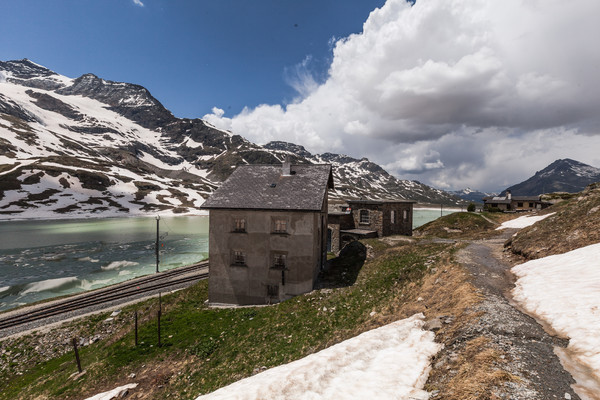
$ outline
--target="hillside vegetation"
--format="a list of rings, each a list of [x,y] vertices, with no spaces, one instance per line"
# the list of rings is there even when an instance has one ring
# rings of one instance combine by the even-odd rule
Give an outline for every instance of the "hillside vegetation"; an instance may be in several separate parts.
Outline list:
[[[521,255],[528,259],[534,259],[556,254],[561,254],[585,246],[600,242],[600,183],[596,183],[589,186],[583,191],[569,199],[554,205],[546,211],[557,213],[527,228],[521,230],[504,245],[513,252]]]
[[[3,340],[0,344],[0,359],[8,357],[5,369],[0,368],[0,399],[81,399],[132,382],[139,384],[130,397],[144,399],[191,399],[263,370],[301,358],[369,330],[420,312],[424,313],[428,328],[435,331],[437,341],[450,350],[440,353],[432,361],[432,370],[425,389],[431,392],[434,399],[456,400],[492,398],[497,389],[519,379],[509,372],[510,357],[481,331],[471,331],[476,324],[480,324],[482,295],[471,283],[472,276],[454,260],[454,255],[468,241],[497,235],[496,227],[505,220],[515,218],[516,214],[454,213],[422,226],[413,241],[372,239],[356,243],[331,262],[331,267],[321,280],[321,288],[273,306],[220,309],[207,308],[207,282],[201,282],[189,288],[162,297],[162,346],[157,346],[157,298],[125,307],[112,323],[118,328],[109,336],[79,349],[85,374],[78,376],[72,350],[67,342],[48,343],[44,332]],[[599,188],[591,187],[579,197],[552,207],[558,211],[553,223],[544,222],[546,237],[556,230],[551,227],[582,214],[598,222]],[[106,326],[109,313],[104,313],[66,324],[64,337],[92,337]],[[39,358],[39,346],[68,349],[46,359]],[[585,227],[571,220],[573,226],[558,235],[557,243]],[[140,316],[139,345],[134,346],[133,321],[135,310]],[[537,230],[525,229],[516,238],[532,240],[540,234],[541,221]],[[579,233],[579,244],[592,240],[593,232]],[[432,243],[437,236],[457,240],[453,243]]]
[[[467,212],[457,212],[442,217],[423,225],[415,230],[413,233],[415,237],[432,237],[453,239],[468,238],[472,238],[476,239],[490,236],[495,234],[494,230],[499,224],[512,217],[506,214],[485,212],[481,213]]]
[[[77,371],[72,350],[62,356],[48,360],[36,360],[34,356],[43,333],[0,342],[0,354],[9,349],[14,358],[0,374],[0,399],[73,399],[82,398],[133,381],[141,384],[135,392],[145,398],[192,398],[268,368],[295,360],[371,329],[408,316],[399,311],[415,294],[411,291],[448,259],[452,246],[447,244],[407,244],[391,247],[377,240],[366,242],[370,258],[365,262],[367,252],[364,246],[356,246],[358,250],[333,261],[333,267],[325,280],[330,286],[273,306],[225,309],[211,309],[206,306],[207,281],[162,298],[162,347],[157,346],[157,300],[153,299],[127,307],[116,317],[120,329],[110,337],[80,349],[81,360],[86,373],[80,376],[71,376]],[[100,330],[108,313],[84,319],[72,325],[72,335],[90,337]],[[139,345],[134,347],[133,314],[137,310],[140,316]],[[65,343],[50,343],[49,346],[65,347]],[[24,363],[24,356],[31,357]]]

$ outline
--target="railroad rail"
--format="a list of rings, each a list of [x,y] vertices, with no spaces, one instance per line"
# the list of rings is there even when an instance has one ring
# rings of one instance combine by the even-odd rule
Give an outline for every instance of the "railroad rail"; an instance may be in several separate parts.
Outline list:
[[[70,297],[66,299],[55,301],[50,304],[41,306],[31,310],[27,309],[20,313],[13,313],[9,316],[0,319],[0,330],[6,329],[70,312],[84,309],[88,307],[99,305],[158,290],[208,278],[208,272],[198,272],[208,267],[208,261],[185,267],[179,268],[139,278],[119,284]]]

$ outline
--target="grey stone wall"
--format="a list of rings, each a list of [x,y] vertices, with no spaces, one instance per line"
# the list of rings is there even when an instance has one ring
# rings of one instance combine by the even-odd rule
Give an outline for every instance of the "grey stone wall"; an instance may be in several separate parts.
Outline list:
[[[296,295],[311,291],[320,268],[323,248],[318,233],[322,231],[321,220],[322,212],[280,212],[245,210],[218,210],[214,209],[210,211],[209,232],[209,302],[214,303],[241,304],[262,304],[281,301]],[[288,233],[272,233],[273,218],[288,218]],[[281,270],[273,269],[274,252],[285,254],[287,269],[283,278]],[[233,232],[233,219],[237,218],[246,218],[246,232]],[[234,264],[232,253],[235,249],[245,253],[246,265],[239,266]],[[271,297],[266,294],[269,286],[278,288],[277,295]]]
[[[400,234],[403,235],[412,235],[413,207],[412,203],[397,202],[367,203],[352,202],[352,214],[354,222],[356,228],[377,231],[378,237]],[[369,210],[369,223],[360,223],[360,217],[361,210]],[[391,219],[391,212],[394,211],[394,223]],[[406,210],[406,218],[403,217]]]
[[[341,243],[340,230],[349,229],[354,228],[354,220],[352,214],[328,214],[328,224],[327,228],[331,231],[331,252],[335,253],[337,254],[341,249]]]
[[[377,231],[379,237],[383,237],[383,214],[381,209],[381,205],[377,204],[359,204],[361,205],[352,208],[352,215],[354,220],[354,224],[355,228],[361,229],[372,230]],[[361,210],[367,210],[369,213],[369,223],[360,223],[360,216]]]
[[[396,235],[398,234],[412,236],[413,209],[413,205],[404,203],[385,203],[383,206],[383,236]],[[394,218],[392,222],[392,210],[394,213]],[[404,217],[406,213],[406,219]]]

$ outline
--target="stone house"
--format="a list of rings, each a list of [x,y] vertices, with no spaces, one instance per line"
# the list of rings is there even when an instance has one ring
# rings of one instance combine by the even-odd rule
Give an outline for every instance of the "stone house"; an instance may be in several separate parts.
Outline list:
[[[413,213],[413,206],[416,201],[406,200],[349,200],[348,205],[339,210],[329,212],[328,237],[328,251],[337,252],[349,241],[373,237],[381,237],[393,235],[412,235]]]
[[[333,179],[331,165],[291,165],[286,161],[283,166],[271,165],[247,165],[238,167],[216,192],[204,203],[203,208],[209,210],[209,302],[231,304],[262,304],[278,302],[312,290],[320,271],[325,266],[328,199],[328,189],[333,189]]]
[[[507,191],[505,196],[483,197],[484,209],[496,208],[501,211],[526,211],[539,210],[545,208],[551,204],[541,200],[541,196],[512,196],[511,192]]]

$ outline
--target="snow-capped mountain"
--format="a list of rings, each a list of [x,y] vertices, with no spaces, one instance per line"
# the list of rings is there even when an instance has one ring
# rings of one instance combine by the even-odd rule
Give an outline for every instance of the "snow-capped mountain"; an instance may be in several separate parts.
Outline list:
[[[336,189],[334,196],[341,198],[410,198],[421,202],[457,204],[458,198],[414,181],[397,180],[373,162],[332,154],[312,155],[301,146],[274,141],[263,147],[252,143],[237,135],[219,130],[200,119],[176,118],[142,86],[105,80],[89,73],[72,80],[26,59],[17,61],[0,62],[0,218],[28,217],[86,216],[97,214],[104,216],[167,213],[185,213],[197,211],[207,197],[238,165],[280,163],[289,154],[296,163],[333,163]]]
[[[507,188],[503,193],[507,190],[511,191],[512,195],[537,195],[545,193],[560,192],[565,192],[574,193],[582,191],[587,185],[600,181],[600,169],[571,159],[560,159],[555,161],[541,171],[537,171],[532,177],[520,183]]]
[[[483,203],[483,197],[493,196],[497,196],[499,193],[491,192],[483,192],[469,188],[453,191],[448,192],[454,195],[467,201],[477,203]]]
[[[424,203],[452,205],[461,205],[460,199],[444,191],[430,187],[417,181],[405,180],[399,180],[391,175],[381,167],[365,158],[357,159],[344,155],[325,153],[318,155],[313,155],[302,146],[280,141],[266,143],[264,148],[269,150],[276,151],[278,156],[288,155],[293,156],[298,156],[312,163],[326,163],[332,165],[335,185],[335,189],[331,194],[332,198],[345,199],[370,198],[396,198],[409,199]]]

